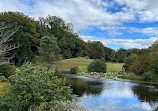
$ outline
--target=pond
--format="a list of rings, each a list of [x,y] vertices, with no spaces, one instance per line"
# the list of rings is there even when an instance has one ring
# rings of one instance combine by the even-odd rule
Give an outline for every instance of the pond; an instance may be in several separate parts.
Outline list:
[[[81,76],[63,74],[61,75],[57,75],[61,78],[67,77],[66,78],[66,84],[71,84],[72,89],[74,94],[79,95],[78,100],[77,98],[78,103],[86,105],[87,109],[95,111],[157,111],[158,109],[158,85],[154,85],[142,83],[138,83],[130,81],[126,81],[122,79],[115,80],[105,79],[97,79]]]

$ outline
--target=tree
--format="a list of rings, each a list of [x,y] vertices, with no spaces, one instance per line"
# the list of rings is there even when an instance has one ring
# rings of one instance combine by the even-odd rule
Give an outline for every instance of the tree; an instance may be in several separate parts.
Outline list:
[[[126,64],[131,65],[133,62],[134,64],[135,59],[136,61],[137,55],[132,55],[128,57],[124,57],[126,58],[124,60]]]
[[[107,47],[104,47],[105,55],[105,61],[108,62],[115,62],[115,50],[112,49]]]
[[[12,44],[8,43],[11,41],[13,35],[16,31],[16,29],[9,29],[13,26],[12,25],[2,21],[0,21],[0,65],[10,63],[10,60],[14,57],[12,56],[7,56],[6,54],[10,51],[18,47],[16,46],[14,45],[16,44]]]
[[[150,59],[150,56],[140,55],[142,56],[138,56],[134,62],[130,67],[130,70],[134,73],[138,75],[143,75],[144,73],[149,71],[150,61],[151,57]]]
[[[150,55],[154,57],[157,57],[158,55],[158,41],[155,41],[149,48]]]
[[[92,41],[94,42],[88,41],[88,44],[91,50],[91,54],[94,54],[90,57],[93,59],[101,59],[105,57],[104,44],[103,46],[102,42],[98,41]],[[92,58],[93,57],[95,58]]]
[[[39,18],[39,22],[40,24],[45,26],[46,29],[47,27],[47,33],[53,34],[53,35],[59,39],[63,37],[66,31],[67,32],[73,32],[73,25],[70,23],[66,23],[61,17],[53,16],[47,16],[46,18],[42,18],[42,17]]]
[[[100,60],[99,59],[92,61],[87,68],[88,72],[106,72],[106,64],[104,60]]]
[[[63,58],[67,58],[66,59],[74,57],[82,56],[86,56],[88,55],[88,51],[89,49],[87,45],[84,41],[79,38],[78,34],[74,33],[73,30],[73,25],[70,23],[66,23],[62,18],[54,16],[48,16],[45,18],[39,18],[38,25],[38,30],[42,36],[43,35],[51,36],[53,35],[57,38],[57,42],[60,49],[60,54],[62,54]]]
[[[40,45],[38,49],[39,51],[39,53],[42,63],[44,63],[48,68],[49,69],[53,63],[54,62],[60,59],[60,54],[59,56],[60,50],[57,44],[57,40],[56,37],[52,36],[45,36],[43,37],[42,37],[40,41]]]
[[[15,49],[16,50],[10,51],[9,50],[8,54],[13,55],[15,55],[14,60],[16,65],[20,65],[24,63],[26,61],[31,59],[38,52],[37,49],[39,42],[39,38],[38,40],[39,35],[36,31],[36,22],[31,18],[21,13],[17,12],[2,12],[4,13],[0,13],[0,21],[3,21],[10,24],[14,23],[14,27],[18,27],[19,28],[12,37],[12,40],[9,42],[16,45],[17,43],[21,46],[20,47]]]

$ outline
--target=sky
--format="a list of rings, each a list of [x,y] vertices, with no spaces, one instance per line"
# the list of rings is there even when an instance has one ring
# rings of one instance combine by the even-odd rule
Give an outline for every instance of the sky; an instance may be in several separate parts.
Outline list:
[[[0,12],[9,11],[16,11],[21,12],[28,15],[36,20],[40,17],[45,17],[49,15],[62,17],[65,22],[74,24],[74,31],[79,34],[81,39],[85,41],[91,40],[92,41],[100,41],[107,47],[112,48],[116,50],[120,48],[127,48],[125,49],[134,48],[147,48],[157,40],[158,40],[158,0],[0,0]]]

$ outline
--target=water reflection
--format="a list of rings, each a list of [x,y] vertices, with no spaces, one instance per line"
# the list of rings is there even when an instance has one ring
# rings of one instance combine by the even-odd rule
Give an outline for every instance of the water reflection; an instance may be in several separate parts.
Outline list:
[[[135,95],[137,95],[139,100],[142,102],[146,102],[150,104],[151,107],[155,108],[155,111],[157,109],[158,111],[158,85],[154,85],[150,86],[152,85],[143,84],[139,84],[134,86],[133,85],[132,89]]]
[[[69,85],[70,83],[73,90],[73,93],[79,95],[79,97],[83,96],[84,94],[89,95],[98,95],[102,92],[103,88],[103,83],[102,81],[98,79],[99,80],[90,78],[79,77],[81,76],[68,75],[64,76],[66,75],[59,75],[60,78],[62,78],[66,77],[66,84]]]
[[[79,95],[80,97],[78,100],[79,103],[84,104],[86,105],[89,110],[98,111],[153,111],[157,109],[158,107],[158,85],[149,85],[145,84],[135,83],[124,81],[123,80],[119,81],[104,79],[96,79],[79,76],[65,75],[64,76],[67,80],[67,84],[71,84],[73,89],[73,93]],[[63,78],[63,75],[59,77],[61,77]]]

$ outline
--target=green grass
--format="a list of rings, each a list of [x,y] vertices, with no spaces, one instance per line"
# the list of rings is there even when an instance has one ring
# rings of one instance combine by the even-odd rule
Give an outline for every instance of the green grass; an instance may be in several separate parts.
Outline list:
[[[121,71],[122,69],[123,64],[117,63],[107,62],[107,72],[117,71]]]
[[[119,77],[119,78],[126,79],[139,81],[143,81],[143,76],[139,76],[134,74],[128,73],[130,74],[121,74]]]
[[[86,72],[87,70],[88,65],[94,60],[92,59],[78,58],[74,58],[70,59],[66,59],[55,63],[57,64],[53,65],[53,68],[56,68],[61,71],[62,70],[64,72],[69,71],[72,67],[77,66],[78,66],[82,68],[82,72]],[[108,72],[115,71],[120,71],[122,69],[122,65],[124,64],[114,63],[108,62],[107,65],[107,70]]]

